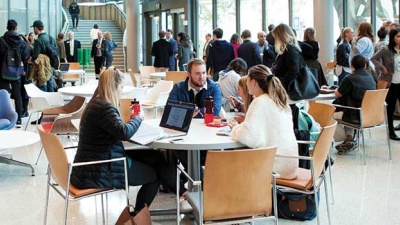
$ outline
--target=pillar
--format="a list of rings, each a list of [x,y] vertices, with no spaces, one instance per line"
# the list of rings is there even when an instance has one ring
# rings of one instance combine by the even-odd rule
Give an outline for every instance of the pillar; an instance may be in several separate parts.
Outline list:
[[[333,0],[314,0],[314,27],[316,30],[316,40],[320,43],[319,60],[325,72],[326,70],[326,62],[333,61],[334,53],[334,48],[333,25],[333,10],[334,5],[333,4]]]
[[[140,40],[141,31],[140,28],[140,0],[126,0],[126,13],[127,21],[126,25],[127,39],[127,69],[132,69],[133,72],[139,72],[140,60],[141,51]]]

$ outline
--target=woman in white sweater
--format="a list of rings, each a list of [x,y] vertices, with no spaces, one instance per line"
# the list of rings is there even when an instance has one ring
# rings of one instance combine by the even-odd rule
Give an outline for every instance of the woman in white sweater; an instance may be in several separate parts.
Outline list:
[[[232,138],[246,145],[251,148],[262,148],[272,146],[277,146],[277,154],[298,156],[298,147],[293,129],[292,114],[289,106],[286,92],[279,79],[272,75],[268,67],[261,65],[256,65],[249,70],[247,81],[247,87],[250,95],[254,95],[254,99],[248,109],[244,122],[240,124],[234,123],[230,124],[232,128]],[[282,179],[294,179],[297,177],[298,159],[281,158],[277,157],[274,166],[274,172],[280,174]]]

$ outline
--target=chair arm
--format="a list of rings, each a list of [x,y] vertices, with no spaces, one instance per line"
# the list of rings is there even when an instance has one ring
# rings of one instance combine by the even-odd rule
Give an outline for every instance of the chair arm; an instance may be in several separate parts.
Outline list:
[[[185,175],[185,176],[192,184],[197,186],[201,186],[201,181],[195,181],[191,178],[189,174],[188,175],[181,164],[179,164],[178,163],[177,168],[181,173]]]
[[[126,161],[126,158],[124,157],[119,157],[121,158],[117,158],[106,160],[102,160],[94,161],[84,162],[74,163],[70,163],[71,167],[85,166],[88,165],[99,164],[112,162],[119,161]]]
[[[314,144],[317,142],[313,141],[307,141],[297,140],[297,143],[300,144]]]
[[[343,108],[352,109],[357,110],[361,110],[361,108],[359,108],[348,106],[340,105],[336,104],[332,104],[333,106]]]
[[[285,158],[290,158],[301,159],[308,160],[312,161],[313,159],[312,157],[306,156],[298,156],[282,155],[276,154],[276,157]]]

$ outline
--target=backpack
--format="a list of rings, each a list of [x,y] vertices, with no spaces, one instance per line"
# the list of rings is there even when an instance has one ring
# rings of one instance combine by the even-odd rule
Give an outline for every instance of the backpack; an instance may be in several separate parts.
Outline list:
[[[10,47],[4,39],[2,36],[0,39],[6,48],[2,64],[1,71],[2,78],[6,80],[19,80],[24,71],[24,65],[22,61],[21,52],[18,46],[16,47]]]
[[[60,61],[59,57],[59,53],[57,45],[56,45],[54,40],[49,34],[49,40],[46,44],[45,42],[46,49],[46,53],[45,53],[49,58],[51,66],[56,70],[60,69],[59,68]]]

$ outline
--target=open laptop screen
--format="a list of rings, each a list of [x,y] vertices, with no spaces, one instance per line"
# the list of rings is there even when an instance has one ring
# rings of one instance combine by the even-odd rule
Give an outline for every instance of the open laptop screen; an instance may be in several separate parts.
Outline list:
[[[192,119],[194,110],[195,109],[195,105],[190,103],[180,102],[176,101],[168,100],[166,105],[164,111],[160,124],[160,127],[162,127],[171,129],[184,132],[188,132]]]
[[[69,68],[70,64],[68,63],[60,63],[59,70],[65,72],[69,71]]]

